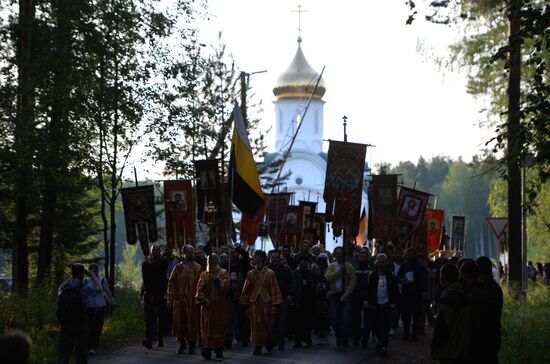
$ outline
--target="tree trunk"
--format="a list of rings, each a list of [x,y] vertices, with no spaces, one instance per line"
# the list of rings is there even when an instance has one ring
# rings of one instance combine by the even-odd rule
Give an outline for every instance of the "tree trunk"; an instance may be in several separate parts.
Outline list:
[[[22,296],[26,296],[28,289],[28,243],[27,239],[28,231],[27,223],[28,211],[28,186],[31,174],[31,148],[30,137],[33,120],[33,91],[31,81],[31,29],[33,24],[34,8],[32,0],[19,0],[19,22],[18,69],[19,73],[18,108],[19,108],[15,128],[15,149],[17,166],[15,180],[15,212],[16,216],[15,229],[15,244],[13,252],[13,285],[15,292]]]
[[[113,154],[111,170],[111,181],[110,216],[110,261],[110,270],[111,278],[110,285],[111,291],[114,295],[116,275],[115,267],[116,263],[116,202],[118,195],[118,181],[119,181],[117,168],[118,146],[119,113],[119,66],[117,41],[117,30],[115,27],[114,38],[114,78],[115,88],[114,111],[114,116],[112,132],[113,134]]]
[[[55,221],[55,217],[58,195],[58,189],[61,183],[60,176],[65,167],[62,161],[62,150],[67,149],[67,130],[66,125],[68,121],[67,110],[68,93],[67,76],[70,71],[71,64],[70,59],[70,20],[72,16],[71,0],[57,0],[56,5],[55,62],[53,66],[54,72],[54,83],[52,89],[52,109],[47,144],[46,158],[43,166],[44,178],[43,204],[41,218],[41,226],[37,275],[39,281],[43,279],[52,262],[52,255]]]
[[[512,287],[517,288],[521,287],[522,272],[525,268],[522,264],[522,240],[521,227],[522,223],[521,202],[521,185],[520,160],[522,145],[520,138],[520,97],[521,67],[521,37],[520,33],[522,0],[509,0],[509,68],[508,91],[507,136],[507,165],[508,193],[508,221],[509,255],[509,282]]]

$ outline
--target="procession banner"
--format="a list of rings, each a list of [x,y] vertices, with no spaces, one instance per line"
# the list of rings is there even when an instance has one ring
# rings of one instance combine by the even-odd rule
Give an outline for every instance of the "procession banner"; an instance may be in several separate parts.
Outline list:
[[[267,205],[266,220],[269,236],[276,246],[278,246],[278,242],[283,226],[283,224],[286,219],[286,215],[290,200],[291,193],[275,193],[273,194],[266,194],[267,198]]]
[[[412,189],[405,187],[401,187],[397,207],[398,224],[397,239],[399,244],[403,247],[412,234],[420,227],[424,220],[425,211],[429,198],[430,194],[417,190]]]
[[[180,250],[186,244],[195,245],[195,232],[193,208],[193,195],[191,180],[169,180],[164,182],[164,201],[166,221],[166,238],[168,247],[173,250],[175,246]]]
[[[126,230],[127,242],[133,245],[139,240],[142,251],[145,257],[149,255],[149,242],[156,242],[158,239],[158,233],[156,219],[154,189],[153,185],[146,186],[123,188],[121,191],[124,213]]]
[[[372,201],[374,200],[374,187],[371,183],[368,187],[368,193],[367,191],[368,201],[368,207],[367,226],[367,238],[368,240],[372,240],[374,239],[373,232],[374,228],[373,227],[373,217],[372,213],[373,209],[373,205]]]
[[[426,218],[420,225],[413,233],[409,238],[409,242],[407,247],[413,249],[419,253],[424,253],[428,254],[428,241],[427,232],[428,228]]]
[[[259,233],[260,225],[264,220],[267,208],[267,197],[266,195],[264,205],[255,216],[249,217],[242,213],[241,219],[240,234],[240,239],[241,243],[245,243],[247,245],[253,245],[257,238]]]
[[[451,250],[458,251],[464,251],[465,239],[465,223],[466,221],[464,216],[452,216],[451,231]]]
[[[288,207],[282,230],[282,241],[284,244],[288,244],[296,250],[302,238],[303,229],[304,213],[304,206],[288,206]]]
[[[394,241],[397,234],[397,217],[396,213],[397,195],[397,183],[398,175],[391,175],[373,175],[371,184],[372,186],[372,226],[372,234],[373,238],[382,240],[386,242],[390,241]]]
[[[325,214],[323,213],[315,213],[314,224],[315,234],[315,238],[314,240],[319,243],[322,247],[325,247],[326,233],[326,225]]]
[[[303,227],[302,240],[306,240],[313,244],[317,243],[315,236],[316,231],[314,226],[315,222],[315,216],[317,204],[316,202],[304,201],[299,201],[299,205],[303,207],[304,212],[303,216]]]
[[[441,245],[441,240],[443,230],[444,216],[444,210],[440,210],[427,208],[426,213],[425,219],[427,223],[427,253],[430,254],[439,249]]]
[[[196,186],[197,194],[197,219],[200,221],[204,221],[205,214],[205,210],[209,202],[213,202],[217,209],[220,210],[220,195],[221,189],[219,173],[219,159],[211,159],[209,160],[200,160],[194,161],[195,175],[197,182]]]
[[[334,141],[330,140],[327,161],[327,168],[323,198],[326,203],[326,221],[331,222],[334,236],[341,236],[344,231],[345,234],[344,239],[351,240],[357,235],[359,222],[360,218],[365,164],[365,158],[367,146],[364,144]]]

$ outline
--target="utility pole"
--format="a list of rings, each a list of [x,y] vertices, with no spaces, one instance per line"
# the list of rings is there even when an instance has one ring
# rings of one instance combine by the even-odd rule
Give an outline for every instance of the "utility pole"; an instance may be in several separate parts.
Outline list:
[[[247,111],[247,96],[248,80],[249,74],[241,70],[240,75],[240,84],[241,112],[244,122],[246,128],[248,128]]]
[[[509,67],[508,90],[507,135],[507,155],[508,205],[509,271],[509,284],[514,289],[520,289],[522,282],[522,275],[524,269],[522,255],[522,218],[520,157],[522,147],[520,129],[520,106],[521,58],[521,46],[522,40],[520,32],[522,0],[509,0],[508,6],[509,30],[509,58],[508,63]]]

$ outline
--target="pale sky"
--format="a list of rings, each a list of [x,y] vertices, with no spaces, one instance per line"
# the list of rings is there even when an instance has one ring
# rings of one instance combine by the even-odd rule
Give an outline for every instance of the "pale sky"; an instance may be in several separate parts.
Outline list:
[[[351,0],[209,0],[212,19],[201,24],[202,37],[210,44],[216,40],[218,31],[223,31],[223,39],[239,67],[248,73],[268,69],[268,73],[253,75],[249,80],[254,92],[263,99],[264,111],[261,117],[265,126],[273,125],[274,119],[272,88],[278,76],[290,63],[296,51],[298,15],[292,12],[300,3],[307,12],[302,15],[302,48],[310,64],[319,72],[326,65],[324,76],[327,87],[325,99],[324,139],[342,139],[342,115],[348,116],[348,136],[350,141],[377,145],[368,154],[368,163],[389,162],[393,164],[403,160],[417,161],[420,154],[426,158],[442,154],[456,158],[460,156],[467,160],[478,153],[489,133],[476,125],[483,116],[478,112],[483,106],[465,92],[465,77],[456,72],[439,70],[417,50],[419,42],[441,55],[457,36],[457,31],[446,26],[427,24],[420,15],[412,26],[404,25],[409,11],[404,0],[363,1]],[[274,149],[274,135],[269,136],[270,151]]]

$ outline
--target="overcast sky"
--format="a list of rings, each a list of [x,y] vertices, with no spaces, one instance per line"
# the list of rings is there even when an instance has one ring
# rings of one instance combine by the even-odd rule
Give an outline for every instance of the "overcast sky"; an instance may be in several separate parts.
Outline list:
[[[319,72],[326,65],[324,76],[327,85],[324,126],[324,139],[343,139],[341,119],[344,114],[348,117],[349,140],[377,145],[368,153],[368,161],[373,164],[384,162],[396,163],[403,160],[417,161],[420,154],[426,158],[441,154],[456,158],[460,156],[467,160],[478,153],[489,133],[476,125],[483,117],[478,111],[483,107],[466,93],[464,75],[446,70],[439,70],[418,51],[419,43],[438,54],[445,54],[447,46],[457,39],[457,31],[445,26],[429,24],[420,18],[411,26],[404,25],[409,11],[404,0],[365,1],[343,0],[209,0],[212,20],[201,25],[202,37],[211,43],[215,41],[218,31],[223,31],[223,38],[241,69],[247,72],[268,70],[268,73],[252,76],[250,81],[254,91],[264,102],[263,124],[272,126],[274,119],[272,88],[277,77],[290,63],[296,51],[298,16],[293,10],[300,3],[307,12],[302,15],[302,48],[310,64]],[[272,134],[269,139],[271,151],[274,144]]]

